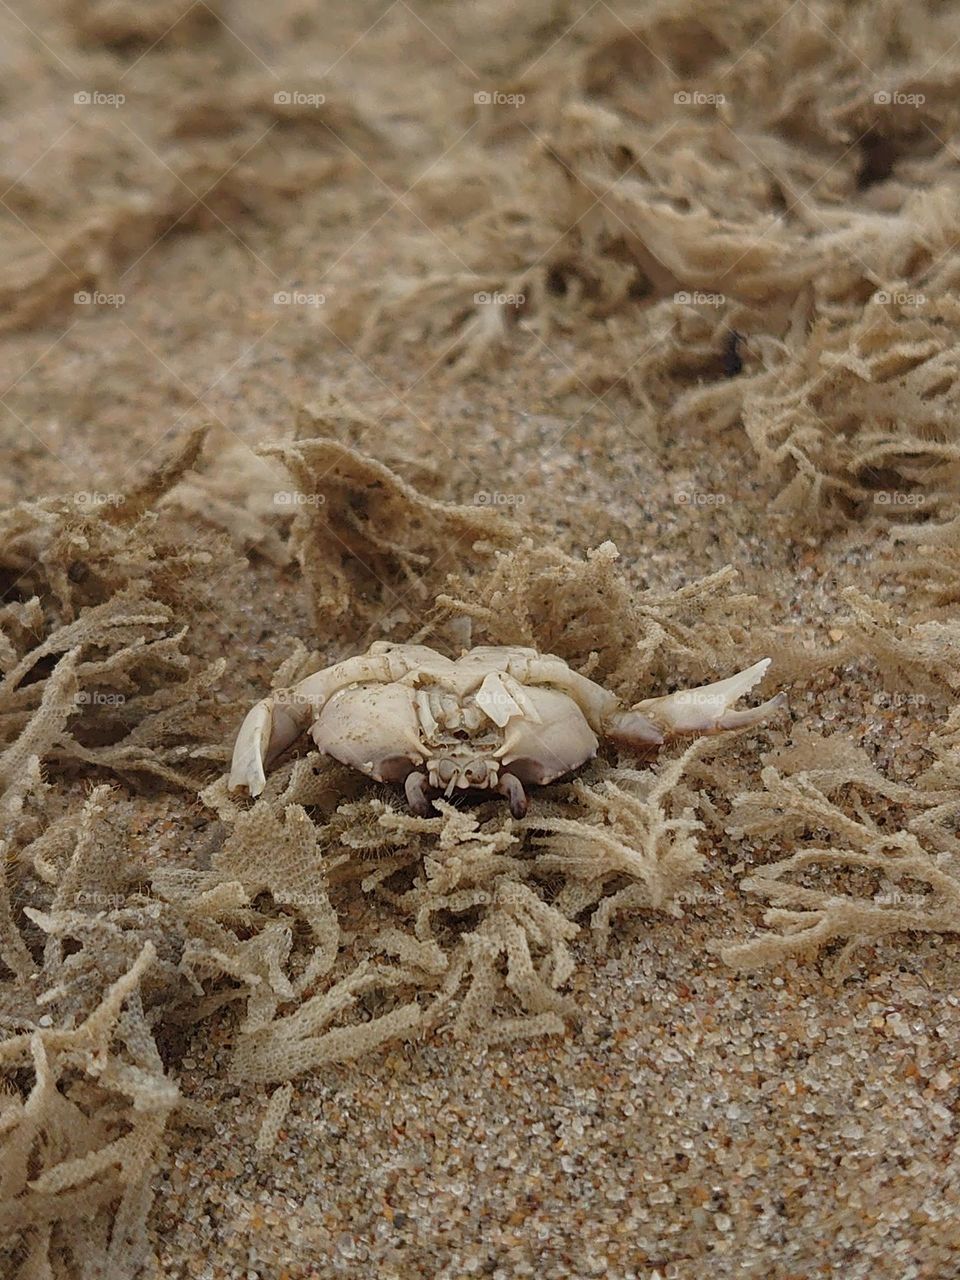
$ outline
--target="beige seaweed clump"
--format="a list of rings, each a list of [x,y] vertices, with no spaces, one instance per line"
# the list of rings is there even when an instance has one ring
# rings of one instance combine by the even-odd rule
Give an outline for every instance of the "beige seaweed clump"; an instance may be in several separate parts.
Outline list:
[[[809,733],[762,770],[763,790],[743,793],[734,800],[731,835],[764,838],[796,850],[786,856],[758,866],[741,886],[773,904],[762,917],[769,931],[745,942],[717,947],[725,961],[738,968],[756,968],[795,956],[809,957],[832,944],[843,944],[832,963],[839,973],[856,950],[873,940],[899,933],[956,933],[960,928],[960,854],[953,828],[957,812],[957,722],[955,714],[938,743],[938,763],[912,785],[894,782],[881,774],[861,749],[836,735],[827,739]],[[902,814],[902,826],[891,820],[891,809]]]
[[[184,648],[185,628],[174,624],[174,603],[183,608],[183,577],[193,577],[197,592],[216,556],[200,545],[174,551],[172,534],[151,508],[195,461],[202,438],[194,436],[115,504],[88,510],[57,500],[19,504],[1,515],[0,568],[5,592],[0,659],[0,847],[5,873],[0,885],[0,956],[12,979],[2,986],[0,1068],[28,1091],[8,1088],[3,1097],[0,1208],[4,1274],[68,1276],[94,1273],[119,1280],[136,1272],[148,1255],[144,1223],[169,1118],[186,1107],[160,1059],[151,1008],[175,1001],[185,982],[178,970],[183,933],[199,929],[206,904],[199,900],[182,913],[144,896],[144,871],[131,857],[123,820],[114,820],[111,788],[100,785],[71,806],[70,774],[105,770],[124,780],[150,775],[174,787],[194,789],[220,752],[213,690],[224,664],[199,662]]]
[[[45,502],[7,513],[6,573],[18,585],[2,614],[0,705],[0,838],[9,873],[0,893],[0,955],[15,980],[4,986],[0,1013],[11,1033],[0,1056],[23,1089],[11,1091],[5,1137],[12,1172],[0,1198],[18,1266],[58,1259],[63,1277],[74,1273],[70,1242],[108,1276],[120,1255],[145,1258],[151,1180],[181,1122],[203,1120],[180,1096],[168,1045],[202,1023],[220,1029],[235,1080],[274,1086],[255,1147],[266,1158],[282,1127],[294,1077],[353,1061],[391,1042],[441,1034],[492,1044],[576,1029],[581,1011],[569,988],[628,920],[679,912],[685,891],[708,868],[704,822],[742,841],[768,841],[775,858],[753,868],[743,888],[767,901],[766,932],[721,949],[728,963],[744,969],[839,947],[838,965],[866,941],[897,933],[955,931],[960,915],[957,861],[958,726],[955,712],[931,742],[931,765],[910,783],[887,777],[859,747],[802,731],[766,762],[761,788],[733,797],[740,777],[707,756],[704,739],[644,770],[597,758],[574,783],[546,788],[521,822],[496,802],[463,809],[444,803],[427,819],[402,811],[397,795],[308,750],[272,770],[265,793],[252,804],[226,792],[223,708],[214,701],[223,663],[200,661],[180,620],[194,621],[208,575],[222,572],[223,540],[200,537],[162,563],[183,520],[206,524],[194,486],[200,441],[197,436],[102,515]],[[736,591],[729,567],[676,589],[634,589],[611,542],[579,556],[529,538],[505,550],[509,527],[494,515],[437,501],[348,445],[308,437],[282,451],[301,493],[326,496],[293,518],[292,538],[314,606],[341,600],[346,634],[361,636],[395,591],[416,589],[428,606],[420,636],[533,645],[559,654],[628,698],[743,663],[762,641],[748,626],[760,603]],[[952,699],[956,681],[950,611],[936,600],[910,615],[854,591],[832,664],[866,660],[917,699]],[[117,804],[143,775],[199,793],[208,815],[208,857],[145,865],[135,859]],[[254,550],[288,559],[282,526],[217,510],[215,521]],[[316,657],[299,641],[274,677],[282,685],[306,673]],[[432,539],[459,541],[455,573],[423,558]],[[71,804],[70,778],[111,776]],[[814,653],[811,671],[831,661]]]
[[[417,818],[375,798],[343,803],[325,824],[316,827],[299,804],[286,804],[294,785],[277,801],[261,800],[245,813],[224,814],[233,827],[214,863],[215,874],[240,884],[249,902],[265,892],[287,915],[244,913],[246,929],[257,921],[257,933],[245,941],[222,934],[213,946],[190,946],[186,958],[195,979],[219,973],[246,984],[247,1011],[237,1041],[233,1070],[244,1080],[279,1082],[328,1063],[348,1061],[393,1038],[409,1038],[449,1024],[457,1037],[479,1036],[489,1042],[560,1031],[578,1011],[562,990],[577,966],[571,943],[581,934],[580,915],[589,910],[596,940],[604,944],[612,919],[634,909],[673,910],[676,895],[704,865],[693,834],[700,825],[689,815],[667,816],[671,795],[695,746],[655,777],[618,772],[598,785],[575,784],[576,808],[554,803],[549,814],[516,822],[495,803],[464,811],[439,801],[437,817]],[[339,922],[358,915],[368,926],[345,936]],[[300,918],[307,931],[297,944],[285,919]]]
[[[200,233],[228,224],[248,242],[265,223],[295,236],[303,230],[303,198],[349,174],[359,175],[371,161],[381,175],[397,166],[406,149],[397,131],[384,128],[383,112],[328,76],[326,101],[308,103],[291,94],[277,96],[275,73],[254,58],[246,68],[238,63],[217,83],[196,73],[199,62],[214,66],[232,37],[220,1],[161,0],[144,7],[133,0],[68,0],[43,30],[43,48],[56,64],[70,67],[80,84],[95,85],[114,106],[124,103],[124,75],[112,63],[137,48],[137,61],[153,49],[162,63],[166,88],[163,104],[138,101],[136,125],[129,130],[104,130],[80,92],[64,143],[62,167],[33,164],[51,140],[45,115],[22,102],[10,101],[9,197],[0,219],[0,331],[21,330],[69,318],[76,293],[120,293],[126,270],[137,266],[172,229]],[[27,58],[18,57],[12,74],[18,85],[28,85],[34,75]]]
[[[883,600],[872,598],[855,588],[848,588],[843,595],[853,610],[849,626],[849,652],[871,659],[879,669],[890,687],[911,690],[940,700],[953,697],[960,686],[960,623],[946,611],[939,617],[925,610],[915,610],[905,615]]]
[[[335,439],[318,437],[262,449],[263,457],[279,459],[294,478],[300,498],[290,537],[311,599],[313,620],[318,635],[327,635],[342,620],[350,617],[352,625],[368,624],[389,614],[409,620],[430,601],[462,554],[487,552],[514,541],[508,523],[488,508],[463,506],[428,498],[383,463]]]
[[[537,52],[534,22],[503,10],[503,40],[517,45],[501,71],[526,101],[497,128],[485,128],[484,111],[449,163],[475,192],[465,217],[448,172],[427,175],[418,192],[424,230],[407,238],[393,272],[367,289],[366,340],[416,343],[464,375],[505,356],[573,340],[573,366],[559,384],[629,397],[648,440],[685,430],[709,439],[738,426],[760,472],[793,522],[832,522],[849,514],[898,515],[885,493],[919,494],[933,510],[958,482],[960,377],[953,338],[958,318],[954,249],[960,229],[951,139],[956,131],[956,72],[943,51],[953,40],[946,11],[927,6],[906,24],[898,5],[870,24],[851,6],[828,2],[815,14],[770,0],[738,6],[680,0],[626,15],[597,14]],[[451,268],[437,266],[436,236],[457,253]]]
[[[13,1175],[0,1186],[0,1213],[13,1243],[1,1260],[72,1277],[74,1255],[95,1259],[106,1277],[120,1255],[145,1258],[151,1181],[180,1122],[203,1120],[180,1096],[169,1046],[201,1024],[219,1028],[235,1080],[272,1087],[255,1150],[265,1159],[282,1128],[294,1077],[354,1061],[388,1043],[440,1034],[491,1044],[575,1030],[582,1012],[570,989],[628,921],[679,911],[690,884],[708,868],[703,823],[746,841],[768,841],[774,858],[754,867],[743,888],[767,901],[766,932],[721,949],[727,962],[744,969],[837,947],[841,964],[865,941],[897,933],[955,931],[960,907],[956,836],[958,765],[956,713],[930,743],[930,767],[915,781],[893,780],[846,740],[801,732],[766,763],[761,788],[738,795],[740,774],[711,759],[703,739],[643,770],[599,757],[573,783],[546,788],[521,822],[496,802],[463,809],[444,803],[427,819],[402,811],[398,795],[307,749],[278,765],[255,803],[227,793],[225,723],[235,710],[215,701],[224,662],[203,660],[191,647],[204,591],[234,554],[207,527],[201,494],[218,490],[196,476],[202,439],[194,435],[118,503],[100,512],[49,502],[15,507],[1,517],[10,534],[0,560],[11,590],[0,619],[0,840],[8,874],[0,887],[0,955],[13,980],[3,985],[0,1014],[10,1033],[0,1055],[13,1080],[4,1135]],[[736,591],[730,567],[675,589],[635,588],[612,542],[578,555],[528,537],[516,544],[497,515],[436,500],[351,446],[308,437],[278,451],[301,493],[326,497],[297,509],[289,544],[263,504],[233,513],[227,489],[211,520],[253,551],[287,562],[294,547],[314,609],[340,617],[338,644],[355,644],[406,590],[427,604],[420,639],[529,644],[558,654],[629,699],[742,664],[770,639],[750,627],[760,602]],[[927,607],[908,615],[856,591],[835,652],[807,655],[810,672],[853,661],[874,662],[891,685],[940,704],[956,691],[953,623],[936,581]],[[207,854],[159,864],[138,860],[118,807],[143,777],[200,794]],[[313,668],[317,656],[300,640],[274,676],[284,686]],[[435,541],[458,546],[451,563],[426,555]]]
[[[880,560],[877,576],[886,579],[909,576],[915,587],[908,610],[849,586],[843,594],[851,613],[840,621],[842,637],[833,663],[855,662],[875,669],[883,685],[906,710],[930,710],[943,721],[925,739],[926,766],[907,781],[888,776],[849,735],[825,736],[797,727],[789,745],[766,759],[761,788],[734,796],[726,830],[736,839],[764,842],[778,856],[755,866],[741,887],[771,904],[762,917],[767,929],[748,941],[715,946],[726,961],[738,968],[755,968],[829,951],[833,968],[842,974],[852,954],[870,942],[895,935],[960,932],[960,848],[955,831],[960,808],[960,721],[955,699],[960,682],[960,631],[955,617],[957,520],[936,524],[894,526],[890,543],[917,547],[915,553]]]
[[[696,833],[703,827],[690,810],[671,815],[671,795],[680,782],[690,761],[703,749],[704,739],[691,744],[680,756],[664,763],[658,774],[619,769],[594,788],[579,780],[571,784],[571,797],[578,808],[576,817],[546,817],[536,825],[550,834],[537,838],[536,845],[544,850],[538,860],[543,869],[564,874],[567,879],[556,902],[575,914],[592,907],[590,924],[600,950],[606,950],[612,923],[621,915],[651,909],[681,914],[676,897],[705,867],[706,860],[699,847]]]
[[[47,618],[60,623],[73,622],[81,608],[103,604],[121,592],[137,592],[157,604],[184,604],[184,583],[196,592],[225,548],[216,542],[195,544],[168,522],[163,522],[152,508],[173,489],[198,461],[207,432],[202,427],[183,436],[168,457],[137,481],[127,484],[123,493],[85,494],[14,504],[0,513],[0,580],[4,586],[5,615],[13,621],[25,605],[35,610],[29,599],[35,595]]]
[[[568,554],[553,544],[537,545],[527,538],[515,550],[497,553],[493,564],[466,579],[455,574],[436,601],[439,618],[468,618],[477,639],[490,643],[527,645],[558,656],[626,698],[654,682],[702,676],[748,660],[757,639],[751,637],[746,620],[756,598],[731,590],[737,575],[732,565],[673,590],[635,590],[621,569],[617,547],[611,541],[588,551],[583,558]]]
[[[888,574],[895,563],[897,572],[916,587],[919,599],[925,605],[930,617],[950,619],[953,607],[960,601],[960,514],[954,514],[951,518],[939,523],[925,522],[921,524],[893,526],[890,531],[891,551],[896,549],[896,561],[891,557],[881,562],[881,571]]]
[[[0,847],[9,873],[0,884],[0,956],[12,979],[0,988],[0,1016],[9,1032],[0,1059],[14,1086],[3,1097],[2,1263],[29,1275],[74,1276],[92,1267],[109,1280],[150,1262],[145,1225],[155,1177],[179,1123],[204,1121],[179,1093],[170,1046],[200,1023],[222,1027],[234,1077],[258,1086],[276,1083],[255,1147],[266,1157],[281,1128],[295,1076],[354,1060],[388,1042],[443,1032],[491,1043],[566,1031],[580,1016],[568,987],[589,948],[605,946],[613,923],[637,911],[675,911],[677,895],[703,865],[685,775],[698,747],[644,774],[597,760],[579,783],[545,793],[536,813],[517,823],[498,802],[464,810],[444,803],[427,819],[399,810],[397,796],[310,752],[273,770],[263,797],[251,804],[230,795],[213,768],[225,762],[224,719],[233,710],[215,701],[224,660],[203,661],[190,649],[206,586],[233,563],[223,540],[199,532],[212,521],[197,497],[210,488],[195,476],[203,436],[195,434],[117,504],[88,511],[52,501],[14,508],[1,517],[10,536],[0,554],[8,588],[0,649]],[[295,517],[293,537],[314,602],[342,599],[353,635],[371,623],[362,606],[371,559],[387,583],[423,582],[430,632],[474,626],[502,641],[509,626],[537,645],[549,642],[628,687],[642,668],[720,658],[738,645],[747,598],[731,595],[729,570],[673,593],[631,595],[609,545],[578,559],[531,543],[497,556],[509,529],[494,514],[435,501],[350,447],[308,438],[284,456],[305,494],[327,493],[327,520]],[[144,775],[168,787],[198,791],[207,811],[207,858],[145,863],[134,851],[122,804]],[[287,559],[280,524],[235,521],[229,505],[212,519],[252,549]],[[459,544],[460,577],[450,584],[445,563],[422,562],[435,539]],[[275,676],[287,684],[315,660],[300,641]],[[629,649],[622,665],[609,635],[619,621]],[[192,519],[199,525],[189,542],[175,536]]]
[[[220,659],[202,664],[183,649],[188,630],[178,620],[204,596],[205,582],[228,568],[232,557],[222,542],[197,540],[186,548],[151,508],[196,461],[204,434],[192,433],[172,456],[115,502],[88,508],[66,499],[20,504],[0,514],[0,577],[10,601],[3,609],[4,629],[0,652],[0,747],[6,745],[5,774],[11,781],[25,757],[84,763],[128,774],[147,773],[191,789],[202,774],[204,750],[219,756],[217,717],[213,692],[226,664]]]
[[[165,1072],[138,995],[139,984],[156,956],[152,945],[146,944],[130,969],[105,990],[99,1004],[75,1027],[33,1030],[14,1035],[0,1043],[0,1069],[28,1073],[33,1081],[25,1098],[9,1092],[2,1095],[2,1137],[0,1141],[0,1237],[21,1241],[21,1276],[95,1274],[109,1280],[136,1275],[151,1254],[145,1226],[146,1214],[154,1195],[153,1177],[165,1153],[165,1130],[182,1100],[174,1081]],[[197,1118],[197,1109],[187,1108],[188,1115]]]

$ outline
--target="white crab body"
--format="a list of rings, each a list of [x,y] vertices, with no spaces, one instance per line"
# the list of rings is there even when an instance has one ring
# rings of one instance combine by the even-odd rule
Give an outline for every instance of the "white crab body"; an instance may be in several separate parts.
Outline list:
[[[235,747],[229,786],[260,794],[265,783],[264,766],[307,728],[320,751],[384,783],[403,783],[412,809],[428,813],[431,793],[449,796],[456,790],[495,791],[507,797],[515,817],[526,812],[525,784],[544,785],[575,770],[596,754],[602,735],[638,749],[657,747],[672,733],[717,731],[757,722],[783,702],[783,694],[750,711],[730,711],[731,704],[761,678],[769,660],[718,683],[646,701],[624,710],[616,697],[554,656],[517,646],[479,647],[452,659],[424,646],[378,642],[367,652],[306,678],[290,690],[279,690],[252,709],[241,728]]]
[[[572,770],[594,755],[600,742],[578,706],[567,694],[548,688],[525,689],[509,676],[484,677],[471,688],[457,671],[435,676],[427,683],[360,684],[340,691],[327,702],[309,731],[321,751],[383,782],[403,781],[412,766],[426,771],[430,786],[449,795],[456,788],[495,788],[505,767],[525,781],[546,783]]]

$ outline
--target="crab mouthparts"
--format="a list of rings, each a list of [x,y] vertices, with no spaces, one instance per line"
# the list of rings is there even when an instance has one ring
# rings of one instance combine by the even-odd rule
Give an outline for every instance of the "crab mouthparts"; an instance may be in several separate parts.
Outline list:
[[[464,789],[493,789],[497,787],[499,764],[495,761],[489,761],[479,758],[473,758],[462,762],[446,756],[427,761],[427,776],[431,787],[441,791],[445,797],[449,798],[457,788]]]
[[[522,819],[527,811],[528,802],[522,783],[517,776],[508,772],[498,776],[497,762],[470,761],[468,765],[457,768],[451,760],[429,761],[430,774],[414,769],[407,775],[404,785],[406,797],[412,811],[420,817],[430,816],[432,806],[428,790],[441,791],[447,799],[457,786],[466,789],[490,789],[507,799],[512,817]],[[441,778],[452,770],[452,774],[444,784]]]

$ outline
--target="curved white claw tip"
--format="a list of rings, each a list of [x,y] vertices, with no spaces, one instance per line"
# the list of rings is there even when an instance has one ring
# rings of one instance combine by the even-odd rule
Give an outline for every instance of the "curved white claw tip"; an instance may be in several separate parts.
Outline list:
[[[228,785],[229,790],[247,789],[252,797],[258,797],[265,788],[264,753],[269,746],[271,736],[272,720],[270,708],[265,701],[255,705],[247,714],[238,733],[234,748]]]
[[[785,692],[781,692],[756,707],[739,710],[729,710],[725,712],[718,724],[718,729],[731,729],[750,726],[761,722],[787,705],[787,696]]]
[[[235,752],[228,783],[228,790],[232,791],[246,789],[252,797],[258,797],[265,788],[266,778],[259,757],[251,757],[238,760]]]
[[[692,689],[679,691],[659,698],[648,699],[637,704],[632,710],[648,715],[667,734],[711,733],[757,724],[786,704],[786,695],[781,693],[756,707],[739,710],[732,709],[734,704],[763,679],[772,659],[764,658],[743,671],[719,681]]]

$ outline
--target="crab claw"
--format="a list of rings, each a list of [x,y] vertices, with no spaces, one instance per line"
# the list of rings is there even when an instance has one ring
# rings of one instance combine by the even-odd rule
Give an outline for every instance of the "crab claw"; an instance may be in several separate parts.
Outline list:
[[[628,721],[635,716],[646,719],[655,732],[662,732],[662,739],[684,733],[720,733],[731,728],[745,728],[763,721],[786,705],[787,694],[778,694],[756,707],[733,711],[733,704],[762,680],[772,659],[762,658],[751,667],[710,685],[700,685],[698,689],[681,689],[662,698],[648,698],[614,717],[613,736],[626,736],[617,732],[621,721]]]
[[[604,726],[605,736],[614,741],[634,750],[643,751],[658,747],[664,742],[664,735],[650,719],[633,709],[627,711],[617,712],[609,716]]]
[[[514,774],[508,772],[501,775],[496,791],[508,800],[511,814],[515,819],[522,819],[527,812],[528,802],[522,783],[518,777]]]
[[[300,736],[304,728],[302,720],[270,696],[256,704],[245,717],[236,740],[228,785],[231,790],[245,787],[253,797],[259,796],[266,786],[265,767]]]
[[[255,705],[243,721],[235,743],[228,786],[230,790],[246,788],[252,796],[259,796],[266,786],[265,768],[315,722],[322,709],[336,693],[354,684],[371,683],[388,683],[400,679],[408,670],[411,661],[402,653],[393,653],[391,646],[373,645],[369,653],[353,657],[315,673],[289,688],[278,689]],[[432,651],[416,650],[418,656]]]

